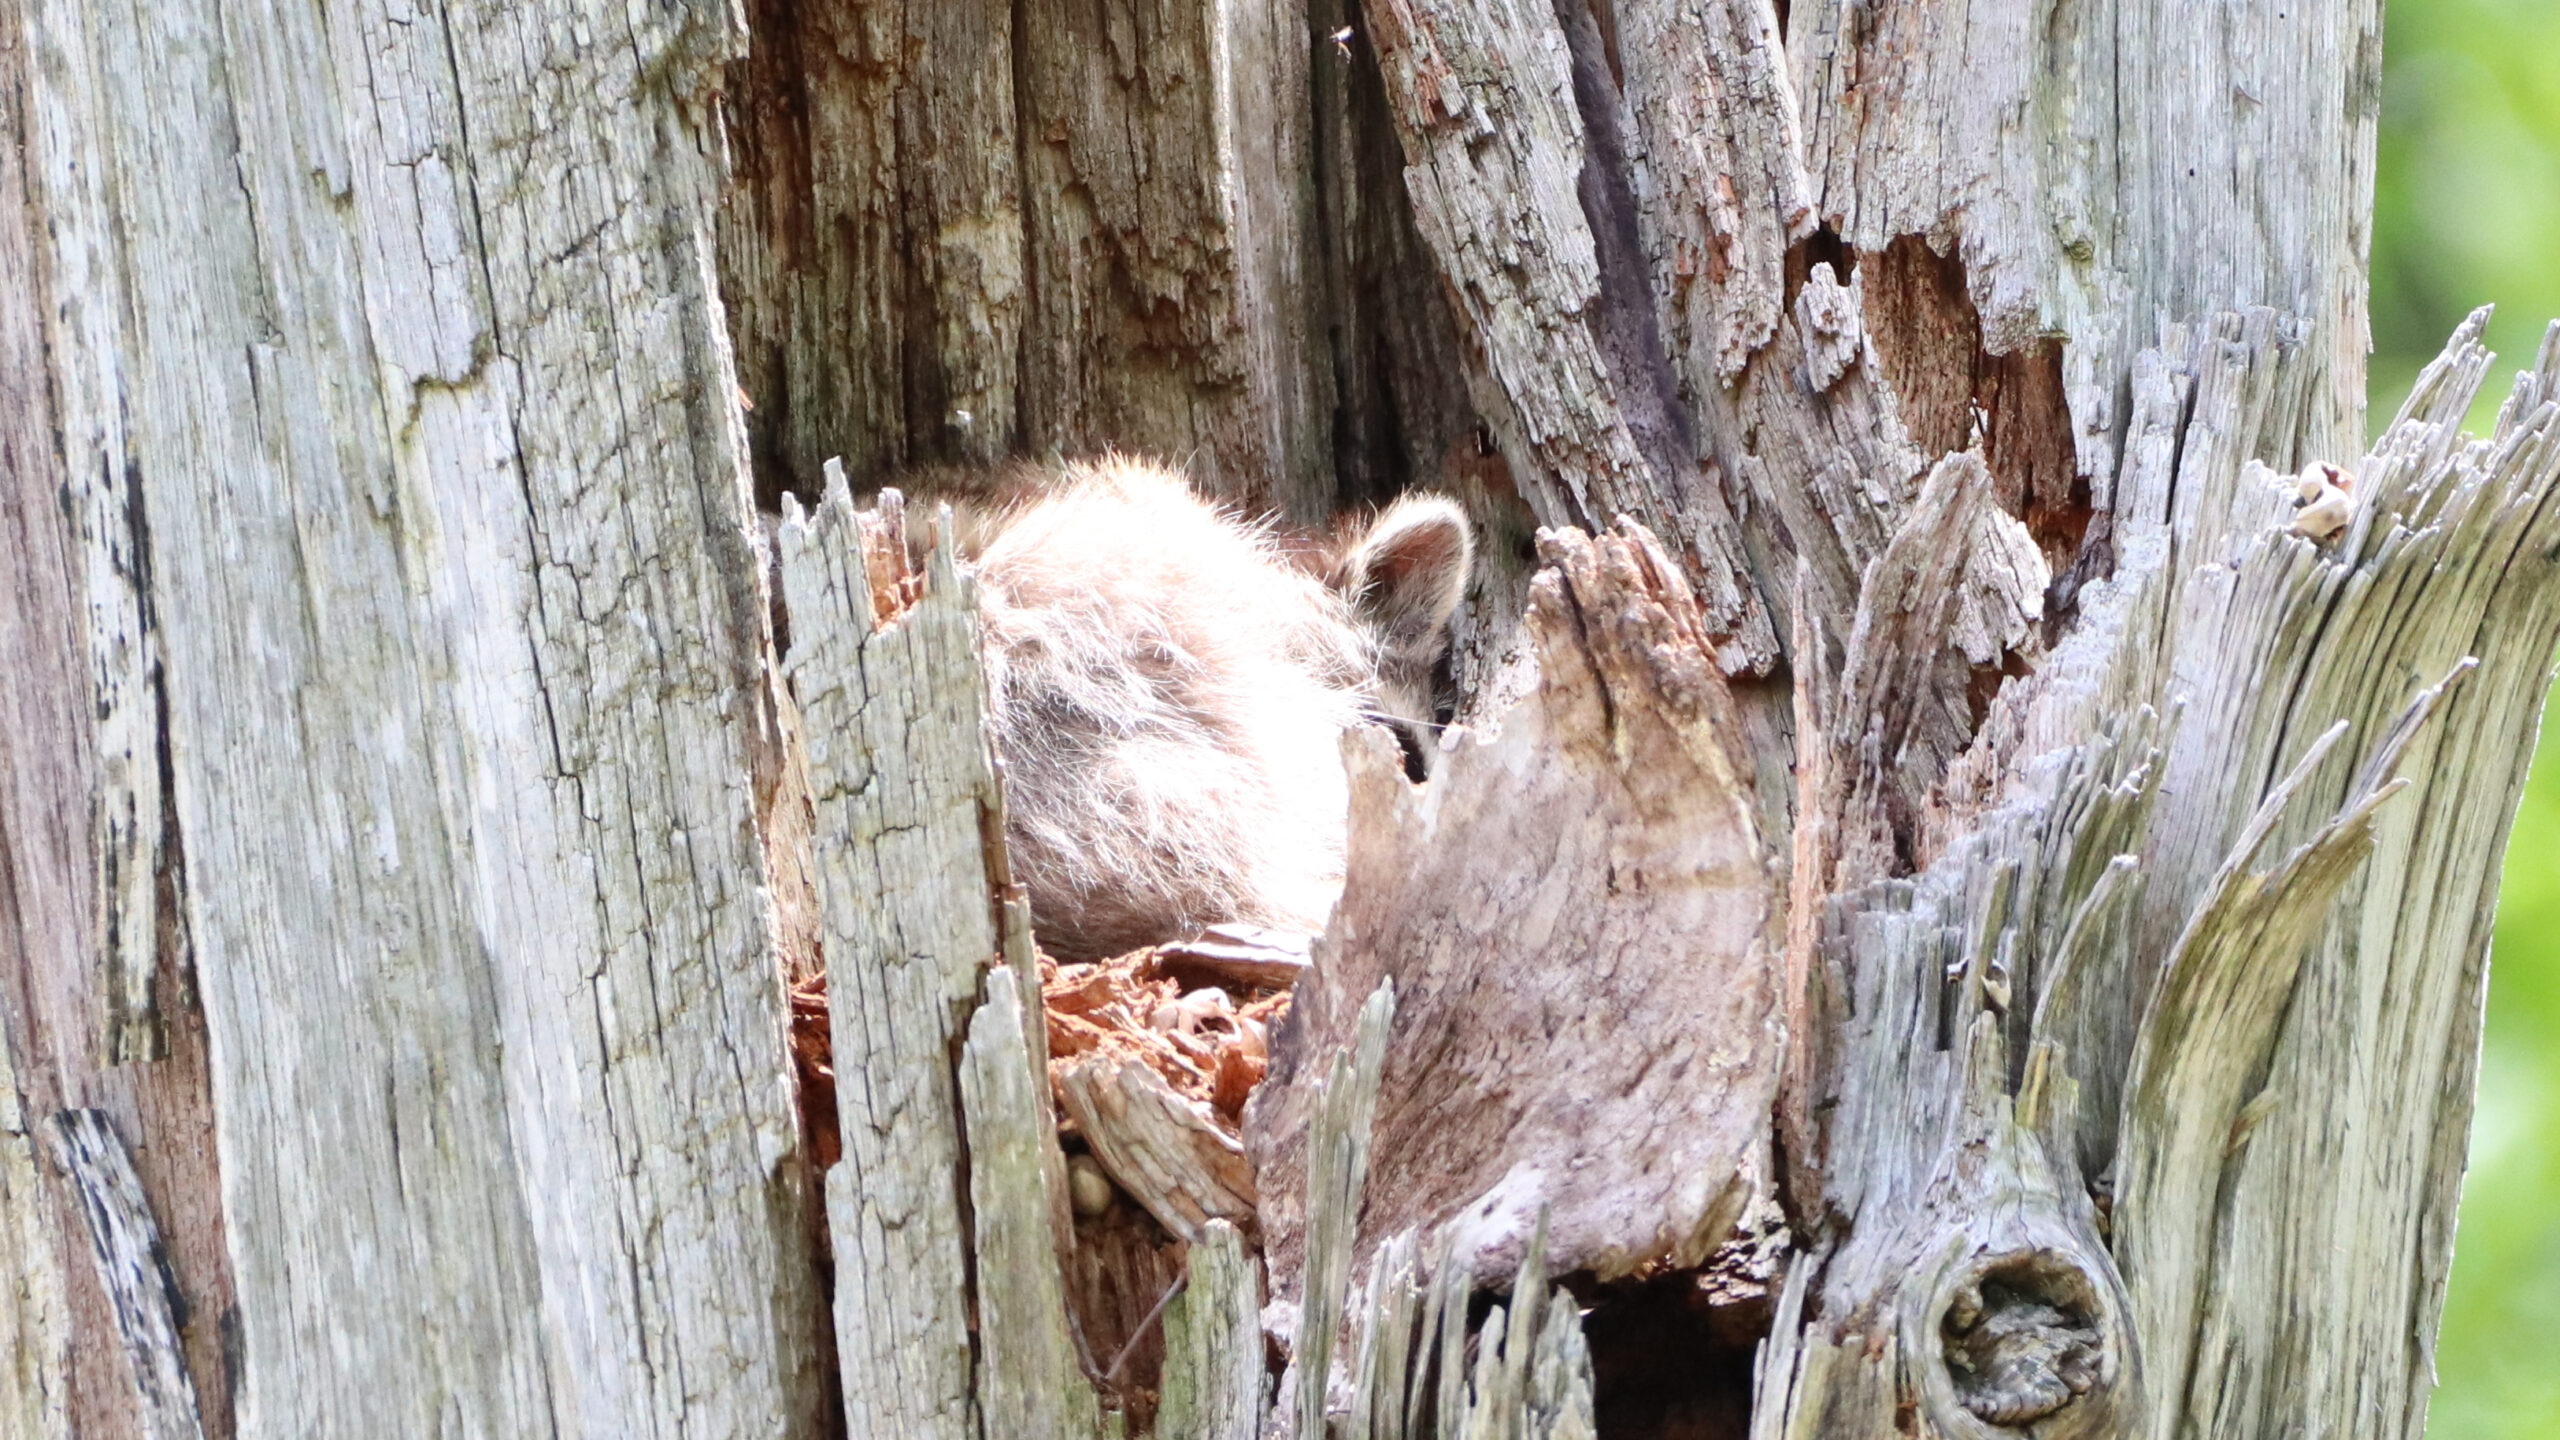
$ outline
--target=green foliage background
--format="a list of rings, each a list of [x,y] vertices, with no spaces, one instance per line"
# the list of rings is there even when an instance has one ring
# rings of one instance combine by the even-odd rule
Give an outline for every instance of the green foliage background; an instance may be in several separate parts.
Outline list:
[[[2384,424],[2461,316],[2485,302],[2499,306],[2489,339],[2501,358],[2472,422],[2484,430],[2505,392],[2504,375],[2533,361],[2545,322],[2560,316],[2560,0],[2386,0],[2385,71],[2373,253],[2372,419]],[[2437,1360],[2442,1384],[2431,1411],[2431,1440],[2560,1440],[2560,725],[2547,725],[2508,854],[2495,942],[2484,1054],[2456,1254]]]

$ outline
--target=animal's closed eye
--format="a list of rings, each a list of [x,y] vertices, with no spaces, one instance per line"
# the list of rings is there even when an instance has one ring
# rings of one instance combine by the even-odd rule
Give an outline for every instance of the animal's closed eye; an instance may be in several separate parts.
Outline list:
[[[1403,758],[1403,768],[1407,779],[1417,784],[1428,780],[1430,751],[1423,738],[1426,731],[1435,736],[1446,727],[1440,723],[1416,720],[1374,711],[1363,712],[1364,720],[1388,729],[1395,738]]]

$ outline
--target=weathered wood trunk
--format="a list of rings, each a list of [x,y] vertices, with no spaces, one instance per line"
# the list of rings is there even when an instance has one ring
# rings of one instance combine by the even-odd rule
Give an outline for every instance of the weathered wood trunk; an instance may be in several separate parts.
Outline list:
[[[187,1433],[148,1377],[189,1377],[205,1430],[258,1434],[810,1433],[822,1424],[826,1337],[809,1246],[751,781],[774,732],[744,461],[710,252],[719,137],[699,103],[737,41],[718,13],[607,17],[566,8],[9,5],[7,273],[10,704],[26,708],[9,736],[10,1035],[30,1151],[59,1112],[99,1108],[130,1152],[171,1263],[136,1275],[92,1263],[79,1212],[117,1203],[77,1165],[11,1197],[50,1243],[12,1252],[70,1307],[19,1351],[38,1433]],[[186,1365],[150,1353],[176,1333]]]
[[[2360,441],[2379,3],[2195,13],[2173,0],[1668,0],[952,3],[153,5],[0,0],[0,1284],[0,1431],[12,1435],[1443,1436],[2420,1434],[2455,1207],[2497,867],[2560,636],[2560,337],[2479,441],[2457,427],[2489,364],[2468,326],[2369,451]],[[1205,489],[1307,523],[1416,485],[1459,494],[1485,541],[1454,667],[1464,725],[1427,788],[1354,736],[1350,878],[1206,1210],[1079,1214],[1057,1133],[1029,923],[1011,888],[965,568],[907,551],[928,507],[858,509],[853,486],[1111,445],[1184,460]],[[795,1093],[784,983],[826,961],[834,1100]]]

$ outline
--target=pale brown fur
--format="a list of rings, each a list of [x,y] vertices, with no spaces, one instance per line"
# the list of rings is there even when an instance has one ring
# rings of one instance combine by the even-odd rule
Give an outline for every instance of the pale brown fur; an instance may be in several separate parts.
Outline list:
[[[1008,841],[1044,946],[1065,957],[1097,957],[1189,935],[1220,921],[1320,930],[1341,883],[1346,797],[1338,740],[1344,728],[1392,712],[1426,757],[1431,753],[1433,682],[1471,559],[1463,516],[1438,496],[1400,501],[1363,532],[1318,557],[1322,577],[1271,527],[1241,524],[1199,499],[1177,474],[1142,461],[1117,458],[1063,467],[1026,499],[971,521],[997,744],[1007,769]]]

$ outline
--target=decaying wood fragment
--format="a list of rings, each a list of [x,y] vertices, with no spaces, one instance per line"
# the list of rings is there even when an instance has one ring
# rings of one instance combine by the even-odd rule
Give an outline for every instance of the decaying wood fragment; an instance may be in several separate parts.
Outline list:
[[[1764,671],[1778,654],[1772,621],[1743,563],[1747,552],[1726,492],[1726,476],[1701,453],[1667,363],[1652,296],[1621,238],[1633,218],[1612,208],[1633,203],[1625,194],[1586,194],[1583,186],[1607,184],[1612,166],[1591,154],[1577,92],[1605,62],[1595,51],[1575,52],[1559,19],[1538,8],[1392,3],[1367,12],[1391,111],[1407,160],[1417,227],[1450,284],[1467,338],[1470,388],[1542,524],[1598,527],[1623,514],[1648,526],[1678,559],[1729,672]],[[1764,295],[1740,303],[1739,328],[1747,332]],[[1690,293],[1705,304],[1724,287],[1698,286]]]
[[[1142,1060],[1105,1052],[1065,1061],[1057,1072],[1057,1090],[1064,1109],[1115,1182],[1178,1237],[1197,1243],[1211,1220],[1250,1226],[1254,1214],[1255,1178],[1238,1139],[1203,1111],[1209,1107],[1182,1097]]]
[[[2419,1434],[2460,1173],[2495,875],[2560,628],[2560,332],[2482,440],[2458,428],[2488,363],[2475,320],[2359,457],[2380,0],[2294,8],[2025,0],[1328,0],[1086,8],[1065,2],[265,6],[39,0],[0,8],[0,728],[0,1431],[182,1433],[183,1339],[206,1433],[810,1435],[834,1383],[854,1434],[951,1440],[1140,1429],[1159,1374],[1164,1435],[1587,1438],[1609,1402],[1570,1292],[1699,1262],[1746,1215],[1765,1247],[1728,1306],[1768,1317],[1755,1436]],[[1488,558],[1460,636],[1463,735],[1427,787],[1359,737],[1351,887],[1310,957],[1227,937],[1163,951],[1107,1024],[1051,995],[1011,894],[965,577],[885,498],[856,516],[843,477],[1114,445],[1192,459],[1208,488],[1309,521],[1417,486],[1462,491]],[[775,952],[833,967],[802,1098],[842,1123],[829,1204],[840,1376],[826,1375],[783,1070]],[[742,493],[806,493],[836,452],[830,494],[782,537],[810,796],[801,814]],[[1241,1153],[1232,1126],[1261,1069],[1253,1006],[1300,990]],[[1103,1185],[1072,1219],[1054,1093]],[[1555,526],[1520,650],[1528,512]],[[100,1402],[129,1347],[152,1399]],[[43,1118],[65,1111],[63,1178],[38,1165]],[[1296,1368],[1267,1395],[1267,1338]]]
[[[1788,1099],[1791,1176],[1820,1278],[1782,1305],[1758,1403],[1774,1433],[1874,1428],[1912,1398],[1943,1433],[2025,1425],[2052,1435],[2170,1434],[2313,1402],[2279,1381],[2293,1367],[2340,1364],[2386,1388],[2414,1384],[2396,1356],[2439,1303],[2452,1171],[2435,1164],[2459,1140],[2492,872],[2560,627],[2552,496],[2560,490],[2559,331],[2485,443],[2462,441],[2458,422],[2485,362],[2474,317],[2358,470],[2353,520],[2326,545],[2295,533],[2289,417],[2316,365],[2287,327],[2261,311],[2170,330],[2136,375],[2137,422],[2115,479],[2117,570],[2079,592],[2077,624],[2025,677],[2006,682],[1928,800],[1914,874],[1811,823],[1798,833],[1799,886],[1834,891],[1795,931],[1808,963],[1796,1029],[1818,1088]],[[1846,729],[1813,768],[1874,766]],[[2408,1387],[2354,1401],[2411,1416],[2422,1392]]]
[[[1275,1294],[1295,1295],[1305,1217],[1297,1203],[1321,1058],[1349,1042],[1356,998],[1392,978],[1399,1000],[1376,1129],[1377,1152],[1394,1159],[1373,1174],[1363,1232],[1371,1242],[1400,1230],[1464,1229],[1455,1264],[1488,1281],[1510,1273],[1543,1211],[1556,1266],[1620,1276],[1645,1265],[1693,1265],[1724,1237],[1764,1177],[1777,1075],[1776,892],[1730,751],[1732,711],[1705,622],[1679,573],[1638,527],[1595,538],[1551,531],[1528,623],[1540,670],[1536,690],[1484,736],[1453,731],[1441,771],[1417,791],[1381,745],[1349,744],[1354,783],[1348,888],[1275,1041],[1272,1074],[1247,1110]]]
[[[1052,1084],[1071,1129],[1116,1185],[1183,1241],[1197,1241],[1211,1218],[1252,1229],[1256,1190],[1241,1138],[1241,1108],[1267,1069],[1269,1026],[1287,1004],[1285,989],[1303,968],[1303,947],[1259,931],[1142,950],[1106,962],[1047,967],[1044,991]]]
[[[1901,527],[1862,574],[1859,602],[1847,634],[1838,695],[1822,697],[1835,717],[1830,743],[1841,755],[1842,792],[1815,800],[1822,806],[1855,806],[1854,813],[1814,821],[1826,829],[1838,825],[1841,872],[1811,878],[1826,887],[1906,868],[1914,861],[1918,832],[1948,764],[1972,741],[1977,675],[1999,673],[2005,660],[2032,640],[2050,578],[2039,550],[2023,525],[1996,505],[1990,473],[1978,455],[1959,452],[1939,461],[1902,517]]]
[[[1300,1200],[1305,1221],[1303,1285],[1289,1331],[1293,1359],[1281,1382],[1274,1424],[1304,1440],[1324,1440],[1335,1343],[1343,1332],[1372,1146],[1378,1090],[1396,1005],[1392,980],[1381,983],[1360,1008],[1348,1043],[1332,1054],[1323,1078],[1313,1086]]]
[[[779,537],[795,645],[786,664],[805,722],[825,946],[831,1071],[843,1157],[827,1174],[828,1219],[836,1256],[836,1326],[849,1428],[935,1435],[1093,1436],[1103,1423],[1092,1381],[1099,1368],[1072,1316],[1062,1263],[1073,1244],[1067,1174],[1048,1082],[1049,1045],[1028,915],[1011,885],[1003,845],[1002,788],[984,728],[985,693],[971,589],[946,534],[937,533],[920,570],[901,497],[858,511],[837,466],[816,512],[788,515]]]
[[[2288,306],[2302,326],[2302,437],[2315,455],[2344,463],[2361,439],[2375,121],[2380,107],[2382,4],[2363,0],[2311,12],[2282,6],[2238,12],[2210,46],[2197,45],[2189,8],[2143,4],[2109,25],[2020,4],[1952,11],[1925,4],[1798,0],[1787,14],[1785,54],[1808,204],[1856,253],[1875,254],[1901,237],[1926,236],[1939,253],[1959,257],[1983,342],[1995,353],[2013,352],[2039,336],[2068,336],[2062,361],[2081,473],[2101,483],[2117,470],[2121,383],[2164,315],[2182,319],[2245,302]]]
[[[0,148],[27,185],[0,184],[7,471],[81,526],[64,636],[88,658],[80,741],[45,739],[42,764],[78,784],[80,909],[108,920],[98,943],[38,950],[10,992],[48,1032],[16,1057],[54,1093],[33,1112],[99,1108],[128,1128],[142,1185],[184,1188],[159,1210],[208,1365],[195,1372],[208,1427],[250,1434],[811,1434],[820,1413],[817,1275],[797,1221],[802,1174],[776,1048],[783,1024],[751,792],[765,638],[746,541],[746,457],[722,410],[732,390],[708,244],[718,146],[687,99],[742,37],[722,14],[567,5],[269,10],[44,2],[0,21]],[[57,1011],[44,970],[76,963],[110,971],[109,1003]],[[57,397],[41,450],[18,448],[18,393]],[[117,1434],[131,1422],[88,1405],[103,1388],[75,1377],[75,1428]],[[78,1040],[111,1023],[98,1054],[170,1074],[102,1075]],[[185,950],[174,945],[176,836],[188,860]],[[81,1321],[80,1351],[114,1353],[104,1311]],[[36,853],[13,793],[3,845]],[[192,1047],[187,956],[208,1045]],[[26,319],[42,327],[37,356],[15,349]]]
[[[1210,926],[1201,938],[1158,947],[1155,961],[1161,970],[1225,984],[1285,990],[1292,988],[1305,969],[1313,937],[1252,925]]]
[[[19,1101],[19,1076],[5,1043],[0,1043],[0,1286],[10,1302],[0,1306],[0,1419],[17,1433],[48,1440],[73,1434],[66,1383],[73,1319],[55,1235],[48,1226],[53,1206],[41,1173],[40,1138],[30,1130]]]
[[[1541,1233],[1533,1231],[1504,1299],[1471,1323],[1471,1300],[1477,1285],[1445,1239],[1425,1252],[1406,1231],[1377,1246],[1375,1263],[1348,1316],[1358,1345],[1349,1369],[1347,1402],[1329,1417],[1327,1434],[1340,1440],[1420,1440],[1427,1436],[1455,1436],[1470,1440],[1592,1440],[1597,1433],[1592,1368],[1578,1304],[1569,1292],[1548,1284]]]
[[[1329,383],[1310,169],[1309,34],[1302,9],[1265,0],[1092,12],[1052,1],[944,0],[914,12],[761,0],[747,8],[758,41],[727,72],[741,184],[720,216],[720,261],[752,431],[772,473],[813,489],[823,460],[841,454],[858,481],[927,463],[988,463],[1012,454],[1121,448],[1188,456],[1211,491],[1316,521],[1329,500]]]

